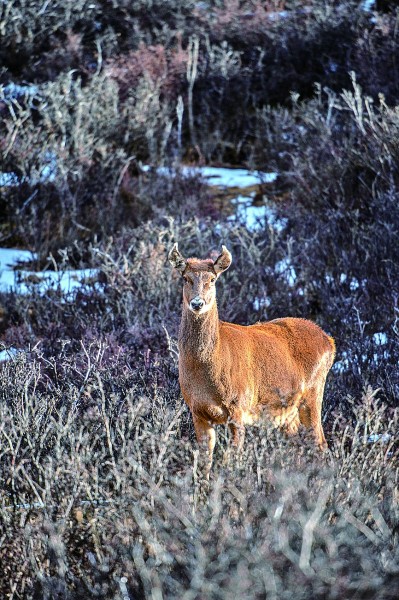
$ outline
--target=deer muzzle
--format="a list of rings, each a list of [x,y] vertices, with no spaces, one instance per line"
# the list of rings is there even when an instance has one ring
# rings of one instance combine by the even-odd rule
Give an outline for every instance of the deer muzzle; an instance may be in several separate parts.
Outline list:
[[[205,303],[199,296],[195,296],[190,302],[190,307],[192,311],[197,312],[198,312],[204,307]]]

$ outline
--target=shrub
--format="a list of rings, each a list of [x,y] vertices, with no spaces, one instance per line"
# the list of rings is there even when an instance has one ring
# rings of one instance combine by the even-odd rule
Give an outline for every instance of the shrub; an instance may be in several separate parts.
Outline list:
[[[2,568],[0,584],[3,595],[13,592],[22,597],[115,598],[125,588],[130,596],[151,597],[155,592],[169,598],[190,591],[197,596],[227,598],[237,593],[253,598],[272,593],[288,599],[294,587],[298,598],[348,597],[359,590],[376,598],[394,598],[397,590],[397,555],[395,495],[398,491],[392,468],[397,452],[391,444],[367,444],[367,435],[382,430],[392,434],[397,426],[397,415],[388,421],[382,412],[371,408],[370,395],[362,399],[366,411],[357,411],[357,426],[351,431],[335,432],[330,460],[316,461],[303,442],[294,448],[268,428],[255,428],[249,435],[241,459],[218,456],[209,489],[204,488],[193,465],[192,442],[183,434],[187,411],[166,392],[170,379],[160,386],[153,381],[145,390],[123,385],[124,392],[110,390],[111,373],[95,345],[87,349],[87,358],[92,361],[85,378],[72,362],[65,368],[59,384],[52,383],[37,361],[19,360],[2,369],[2,469],[10,474],[2,493]],[[136,366],[144,376],[145,366]]]

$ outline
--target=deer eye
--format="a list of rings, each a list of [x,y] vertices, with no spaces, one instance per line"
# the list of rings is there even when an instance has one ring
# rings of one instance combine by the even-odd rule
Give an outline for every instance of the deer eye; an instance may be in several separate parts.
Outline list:
[[[210,281],[212,282],[210,283],[214,283],[216,281],[216,277],[212,277]]]

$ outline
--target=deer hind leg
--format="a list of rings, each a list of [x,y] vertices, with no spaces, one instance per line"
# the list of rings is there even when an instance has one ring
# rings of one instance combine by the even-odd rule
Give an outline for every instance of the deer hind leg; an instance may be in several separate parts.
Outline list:
[[[214,427],[206,421],[194,415],[193,419],[196,436],[198,442],[200,455],[200,464],[206,479],[209,479],[211,468],[212,467],[213,453],[216,441],[216,433]]]
[[[232,460],[234,465],[239,461],[240,454],[243,447],[245,436],[245,427],[243,423],[239,421],[228,419],[228,426],[231,436],[231,442],[227,446],[223,459],[223,464],[225,465],[232,464]]]
[[[232,436],[232,443],[233,447],[237,449],[238,451],[242,450],[244,442],[245,436],[245,426],[241,423],[234,421],[229,421],[229,429]]]
[[[300,423],[308,429],[312,430],[315,438],[316,443],[321,450],[325,450],[328,448],[321,421],[321,411],[324,388],[324,381],[321,385],[315,386],[304,392],[302,403],[299,408],[299,415]]]
[[[298,410],[295,406],[289,416],[285,420],[282,428],[286,435],[290,436],[297,435],[299,427],[301,423],[300,420]]]

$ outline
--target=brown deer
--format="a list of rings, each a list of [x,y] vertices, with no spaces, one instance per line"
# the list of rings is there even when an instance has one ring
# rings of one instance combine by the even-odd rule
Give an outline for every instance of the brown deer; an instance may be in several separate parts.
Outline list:
[[[206,448],[206,475],[209,476],[216,438],[214,425],[227,423],[231,431],[234,445],[240,448],[244,442],[245,425],[255,423],[263,414],[288,434],[296,434],[300,424],[311,430],[319,449],[327,448],[321,421],[321,410],[326,377],[334,361],[335,343],[319,326],[309,320],[298,318],[283,318],[247,326],[221,321],[218,316],[215,284],[220,274],[230,267],[233,258],[225,246],[216,260],[191,258],[184,259],[175,243],[169,254],[169,261],[182,275],[184,281],[182,317],[179,334],[179,380],[183,396],[192,414],[197,439],[200,445]]]

